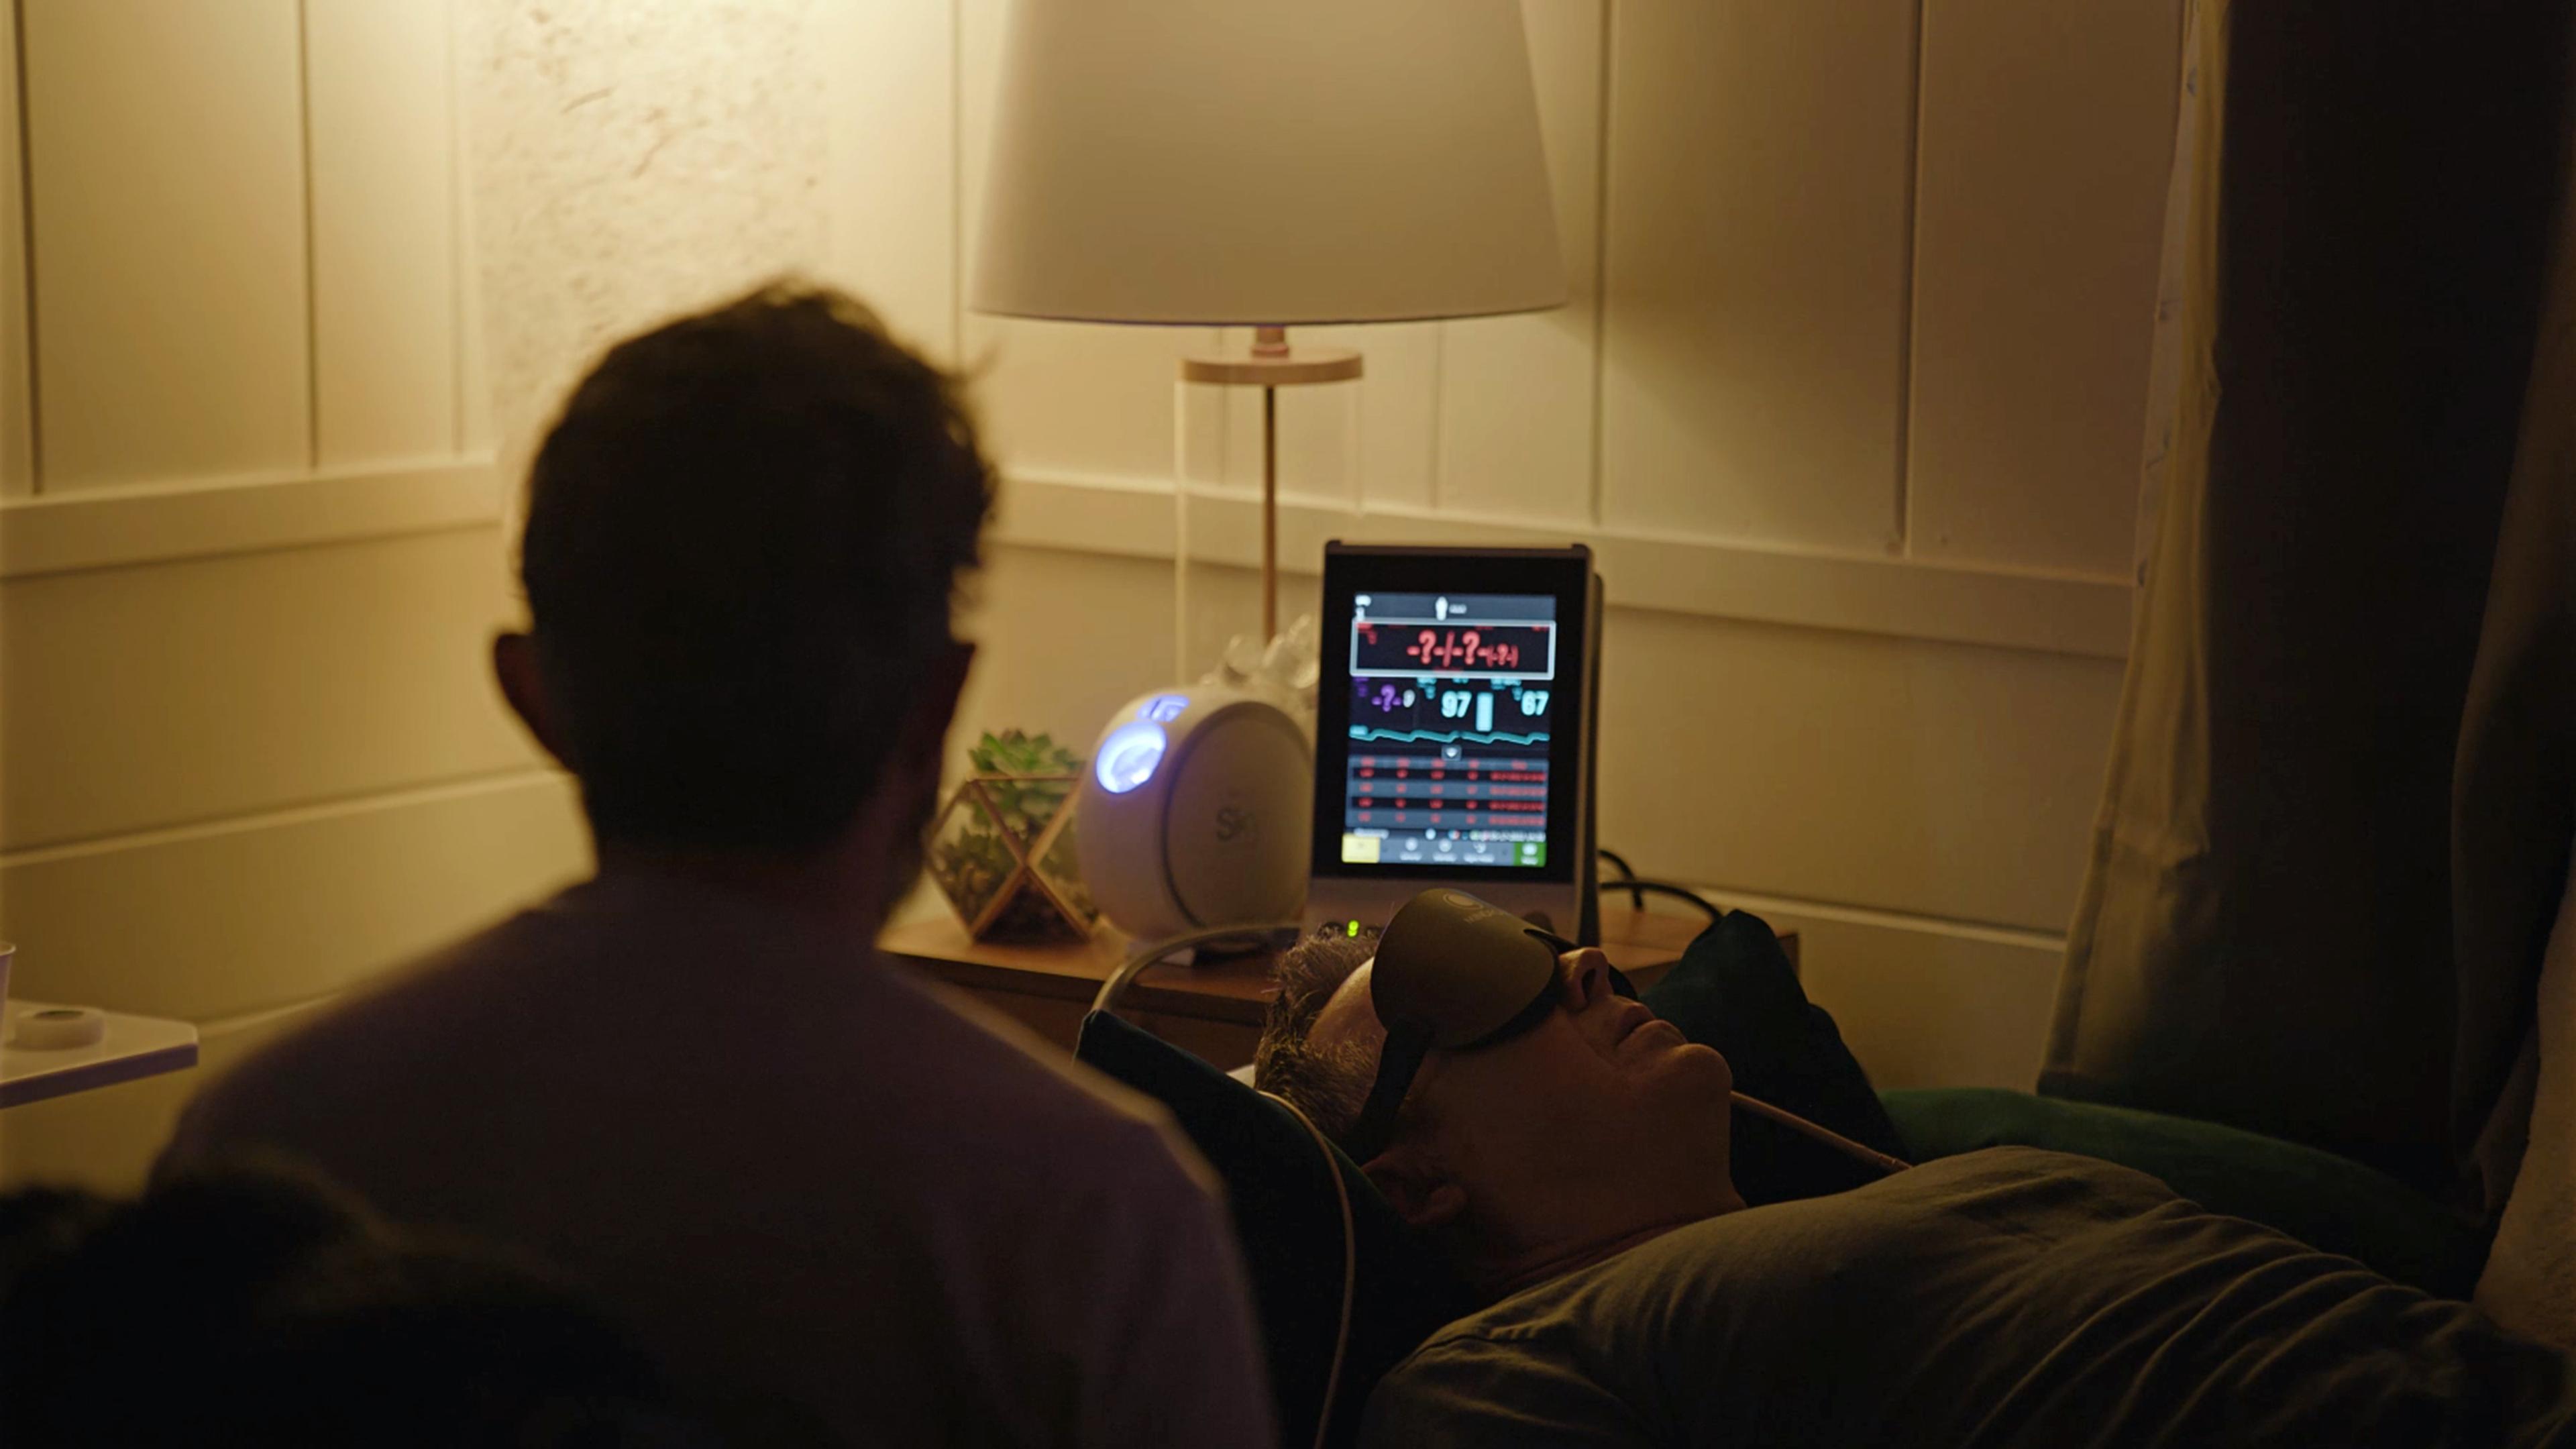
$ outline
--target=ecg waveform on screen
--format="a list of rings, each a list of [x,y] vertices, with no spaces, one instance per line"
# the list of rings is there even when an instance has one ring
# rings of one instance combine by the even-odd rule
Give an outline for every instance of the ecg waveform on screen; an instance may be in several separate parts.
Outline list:
[[[1519,746],[1545,745],[1549,739],[1548,733],[1518,734],[1503,732],[1396,730],[1353,725],[1350,730],[1350,738],[1360,741],[1401,743],[1477,744],[1486,745],[1507,744]]]

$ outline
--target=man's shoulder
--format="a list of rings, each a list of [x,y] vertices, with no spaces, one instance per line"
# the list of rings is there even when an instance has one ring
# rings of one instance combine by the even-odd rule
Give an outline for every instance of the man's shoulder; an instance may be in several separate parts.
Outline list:
[[[916,1162],[920,1175],[1012,1203],[1041,1191],[1132,1205],[1141,1197],[1214,1182],[1160,1106],[1074,1063],[1013,1022],[837,935],[800,930],[723,898],[644,901],[593,885],[576,888],[400,968],[255,1054],[202,1093],[183,1121],[171,1159],[252,1143],[375,1159],[423,1140],[447,1141],[463,1103],[507,1109],[524,1135],[558,1122],[569,1132],[602,1111],[666,1120],[676,1141],[715,1099],[770,1122],[801,1122],[848,1153]]]
[[[676,1092],[675,1073],[713,1081],[749,1109],[829,1122],[852,1151],[887,1151],[938,1165],[939,1175],[983,1180],[1003,1199],[1020,1195],[1012,1185],[1125,1199],[1213,1181],[1160,1106],[1054,1053],[1014,1022],[862,950],[789,973],[813,999],[743,1001],[786,986],[742,981],[748,962],[706,963],[702,1022],[687,1022],[690,1002],[654,1004],[643,993],[672,994],[667,982],[624,999],[608,988],[625,967],[608,959],[635,947],[634,932],[599,920],[570,892],[412,962],[265,1047],[204,1090],[183,1119],[172,1158],[256,1142],[321,1153],[367,1118],[383,1147],[427,1129],[451,1094],[479,1090],[473,1078],[531,1064],[595,1058],[604,1077],[574,1084],[612,1101],[635,1103],[634,1086],[603,1078],[660,1060],[654,1077]]]
[[[911,1120],[948,1138],[1004,1131],[1040,1143],[1054,1171],[1098,1178],[1112,1184],[1183,1177],[1205,1188],[1214,1181],[1162,1105],[1072,1060],[1003,1014],[893,963],[886,963],[873,993],[882,1006],[870,1054],[870,1068],[905,1090]]]
[[[446,1060],[477,1018],[501,1019],[510,1007],[502,998],[512,962],[524,959],[557,925],[539,905],[388,971],[384,976],[313,1012],[210,1083],[192,1100],[175,1147],[191,1146],[191,1136],[237,1125],[254,1136],[301,1114],[333,1109],[357,1114],[367,1109],[354,1095],[360,1084],[382,1085],[410,1080],[409,1066],[418,1059]]]

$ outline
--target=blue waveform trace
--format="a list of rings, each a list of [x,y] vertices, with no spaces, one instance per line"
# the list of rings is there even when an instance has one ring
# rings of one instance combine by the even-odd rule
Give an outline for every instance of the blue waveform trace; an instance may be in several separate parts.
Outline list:
[[[1353,740],[1377,742],[1413,742],[1499,744],[1527,746],[1546,744],[1551,737],[1545,732],[1522,735],[1505,732],[1439,731],[1397,731],[1365,726],[1351,726],[1350,735]]]

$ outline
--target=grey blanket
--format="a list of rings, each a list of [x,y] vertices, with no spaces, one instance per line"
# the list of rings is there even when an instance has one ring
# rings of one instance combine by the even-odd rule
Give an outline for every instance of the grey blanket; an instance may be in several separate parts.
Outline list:
[[[1982,1445],[2061,1449],[2161,1445],[2576,1445],[2576,1374],[2556,1351],[2507,1336],[2465,1304],[2435,1299],[2249,1222],[2205,1212],[2146,1175],[2083,1157],[2000,1147],[1939,1161],[1836,1196],[1751,1209],[1696,1223],[1512,1297],[1443,1330],[1384,1380],[1371,1400],[1363,1442],[1370,1445]]]

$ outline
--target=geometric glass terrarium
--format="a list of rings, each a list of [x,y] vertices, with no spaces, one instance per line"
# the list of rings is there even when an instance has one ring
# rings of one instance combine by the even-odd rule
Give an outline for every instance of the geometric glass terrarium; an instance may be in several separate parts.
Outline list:
[[[1013,729],[999,736],[988,734],[969,753],[976,772],[961,782],[931,832],[928,869],[975,939],[1032,942],[1087,940],[1099,915],[1081,876],[1074,816],[1083,761],[1042,734],[1032,739]]]

